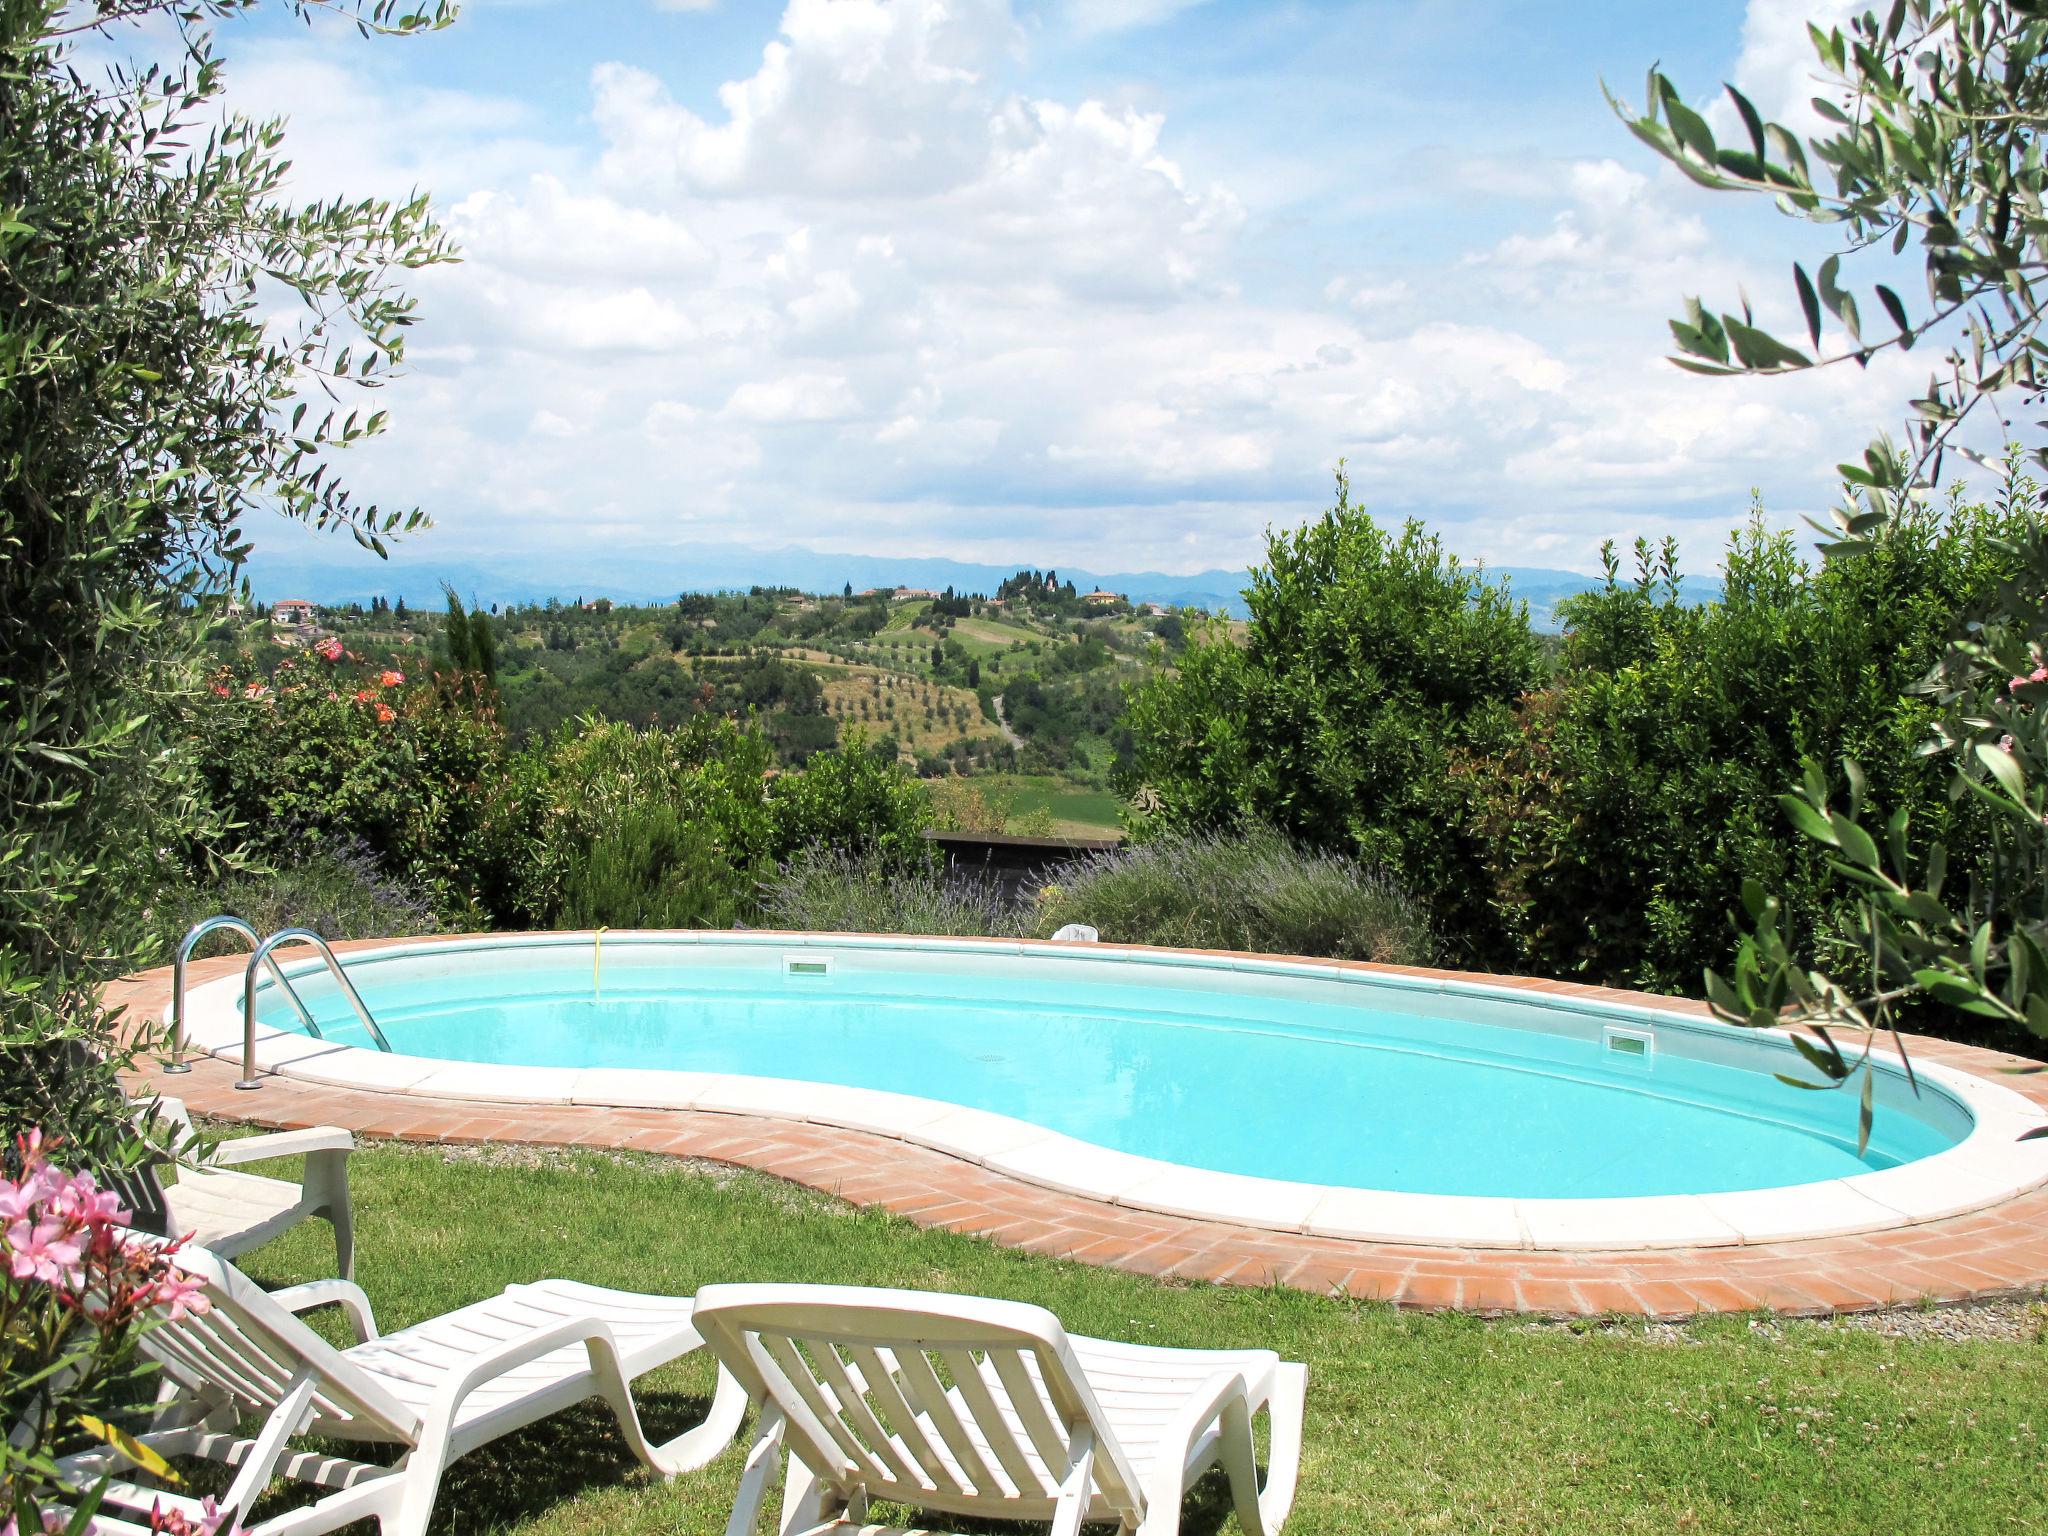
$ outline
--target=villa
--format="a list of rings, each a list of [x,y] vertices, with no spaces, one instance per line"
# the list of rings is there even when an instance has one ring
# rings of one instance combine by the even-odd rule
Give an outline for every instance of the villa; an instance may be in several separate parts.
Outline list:
[[[270,617],[273,625],[282,628],[302,628],[314,624],[317,619],[317,610],[314,604],[304,599],[286,598],[272,604]]]

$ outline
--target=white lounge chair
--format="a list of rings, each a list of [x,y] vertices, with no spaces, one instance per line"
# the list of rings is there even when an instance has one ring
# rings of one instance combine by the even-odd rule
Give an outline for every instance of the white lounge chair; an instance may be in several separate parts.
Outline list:
[[[322,1126],[221,1141],[201,1164],[185,1160],[196,1135],[183,1102],[168,1097],[139,1103],[138,1110],[169,1125],[173,1153],[181,1158],[176,1184],[162,1185],[153,1166],[114,1181],[140,1212],[156,1213],[146,1225],[161,1221],[165,1236],[187,1237],[218,1256],[231,1259],[247,1252],[309,1217],[322,1217],[332,1226],[337,1250],[337,1274],[353,1279],[353,1234],[347,1163],[354,1146],[353,1134],[339,1127]],[[294,1155],[305,1156],[303,1183],[231,1170],[239,1165]]]
[[[141,1345],[169,1376],[156,1425],[139,1438],[162,1457],[198,1456],[239,1469],[220,1506],[231,1513],[220,1536],[310,1536],[373,1517],[384,1536],[416,1536],[425,1530],[442,1473],[449,1464],[488,1442],[592,1396],[607,1402],[636,1458],[665,1477],[702,1466],[731,1442],[745,1413],[746,1394],[723,1370],[705,1423],[660,1446],[647,1443],[630,1389],[632,1380],[699,1347],[690,1299],[649,1296],[558,1280],[510,1287],[502,1294],[380,1338],[366,1295],[351,1282],[325,1279],[267,1294],[219,1257],[188,1247],[181,1254],[186,1267],[205,1280],[209,1311],[150,1330]],[[310,1504],[251,1524],[248,1510],[275,1475],[330,1490]],[[404,1453],[393,1466],[291,1448],[303,1436],[396,1445]],[[101,1510],[147,1513],[155,1503],[197,1514],[197,1501],[116,1480]],[[341,1351],[324,1342],[296,1314],[330,1303],[346,1308],[360,1343]],[[111,1451],[93,1451],[66,1464],[80,1478],[118,1466]],[[236,1433],[244,1413],[265,1416],[254,1439]],[[137,1529],[101,1521],[96,1529]]]
[[[1298,1471],[1306,1370],[1266,1350],[1193,1350],[1123,1344],[1069,1335],[1046,1309],[1024,1304],[910,1291],[793,1285],[717,1285],[699,1292],[694,1320],[705,1341],[763,1410],[726,1536],[750,1536],[777,1472],[786,1471],[781,1536],[881,1531],[861,1525],[871,1498],[949,1514],[1049,1521],[1055,1536],[1073,1536],[1084,1521],[1109,1521],[1141,1536],[1174,1536],[1190,1482],[1213,1463],[1224,1467],[1244,1536],[1274,1536],[1290,1511]],[[1257,1483],[1252,1419],[1262,1407],[1271,1414],[1266,1488]]]

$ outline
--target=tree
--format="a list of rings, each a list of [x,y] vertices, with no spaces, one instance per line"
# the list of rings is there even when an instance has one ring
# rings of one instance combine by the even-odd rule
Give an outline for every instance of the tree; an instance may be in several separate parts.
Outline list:
[[[148,903],[185,864],[225,853],[225,830],[201,800],[179,717],[198,690],[201,646],[247,551],[247,522],[264,508],[377,548],[423,519],[357,502],[334,472],[333,453],[382,430],[385,416],[315,402],[381,383],[401,361],[414,304],[397,285],[400,273],[451,257],[424,200],[288,203],[280,127],[223,112],[224,73],[202,24],[247,9],[249,0],[102,0],[92,8],[29,0],[0,9],[0,866],[0,1159],[13,1168],[15,1133],[37,1124],[69,1141],[68,1157],[103,1167],[140,1154],[114,1071],[125,1056],[97,990],[148,942]],[[42,1527],[34,1506],[56,1495],[43,1448],[10,1440],[0,1452],[0,1498],[26,1529]],[[133,23],[160,23],[180,34],[177,64],[102,72],[88,62]],[[415,32],[452,19],[444,6],[401,14],[394,0],[284,0],[299,15],[339,8],[367,32]]]
[[[1245,593],[1251,621],[1241,643],[1220,627],[1190,644],[1176,670],[1155,672],[1131,690],[1127,714],[1134,754],[1119,776],[1152,809],[1134,822],[1137,832],[1223,829],[1253,821],[1276,825],[1312,846],[1342,851],[1389,869],[1435,907],[1441,932],[1483,936],[1489,923],[1483,879],[1449,773],[1454,756],[1512,728],[1512,704],[1539,676],[1539,652],[1523,606],[1450,555],[1417,521],[1389,533],[1351,502],[1348,479],[1339,468],[1336,506],[1312,524],[1270,534],[1268,556]],[[1014,684],[1005,688],[1005,711],[1024,736],[1039,689]]]
[[[474,601],[466,608],[450,583],[443,583],[447,609],[443,633],[443,650],[450,670],[487,687],[495,684],[496,645],[494,632],[488,616]]]
[[[1947,347],[1924,395],[1913,400],[1903,448],[1880,439],[1842,472],[1848,487],[1823,549],[1829,560],[1865,559],[1882,547],[1940,476],[1949,449],[1983,462],[1957,435],[1972,416],[1991,415],[2013,437],[2004,401],[2038,402],[2044,390],[2041,279],[2048,266],[2048,174],[2038,142],[2048,111],[2048,30],[2038,5],[2017,0],[1896,0],[1888,12],[1810,35],[1826,87],[1813,104],[1832,130],[1806,139],[1761,116],[1730,86],[1747,146],[1724,147],[1666,77],[1652,71],[1642,113],[1622,112],[1635,134],[1705,188],[1769,193],[1786,214],[1840,228],[1839,249],[1792,277],[1806,329],[1803,347],[1759,328],[1749,307],[1715,316],[1694,299],[1673,326],[1679,365],[1707,375],[1772,374],[1853,363],[1932,339]],[[1904,810],[1882,813],[1857,762],[1811,763],[1782,805],[1799,833],[1828,850],[1838,872],[1863,894],[1836,938],[1867,956],[1868,983],[1838,980],[1787,937],[1778,897],[1758,887],[1744,892],[1751,925],[1730,976],[1707,975],[1709,996],[1722,1016],[1753,1025],[1805,1024],[1800,1047],[1827,1085],[1859,1085],[1866,1136],[1873,1098],[1869,1042],[1896,1026],[1901,1005],[1944,1007],[2048,1036],[2048,697],[2048,542],[2022,462],[2048,463],[2048,443],[2015,446],[2003,499],[2028,513],[2011,550],[2017,571],[1984,615],[1954,639],[1923,689],[1941,712],[1930,747],[1948,762],[1954,797],[1982,806],[1998,824],[1986,870],[1967,882],[1949,880],[1947,844],[1918,836]],[[1917,243],[1927,299],[1913,306],[1883,282],[1871,287],[1883,324],[1868,333],[1842,264],[1888,250],[1896,259]],[[1809,165],[1826,166],[1833,186],[1816,185]],[[1836,1032],[1861,1034],[1845,1053]]]

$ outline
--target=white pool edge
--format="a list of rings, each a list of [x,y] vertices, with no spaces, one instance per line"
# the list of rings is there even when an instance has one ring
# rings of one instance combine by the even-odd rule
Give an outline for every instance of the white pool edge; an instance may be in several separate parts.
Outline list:
[[[675,1109],[781,1119],[859,1131],[925,1147],[1041,1187],[1132,1209],[1300,1235],[1445,1247],[1535,1250],[1623,1250],[1728,1246],[1845,1236],[1915,1225],[1984,1209],[2048,1183],[2048,1140],[2020,1141],[2044,1116],[2022,1095],[1974,1074],[1916,1058],[1913,1073],[1964,1106],[1974,1127],[1958,1145],[1898,1167],[1827,1181],[1718,1194],[1588,1198],[1522,1198],[1410,1193],[1313,1184],[1212,1171],[1121,1152],[993,1112],[903,1094],[802,1080],[649,1068],[560,1068],[478,1063],[379,1052],[258,1025],[256,1060],[262,1071],[312,1084],[415,1097],[510,1105]],[[1245,957],[1091,944],[1072,949],[1075,958],[1349,980],[1390,990],[1454,994],[1588,1014],[1659,1030],[1735,1031],[1737,1027],[1671,1008],[1308,959]],[[1058,956],[1065,948],[1026,941],[759,932],[643,932],[606,934],[607,946],[647,943],[852,948]],[[233,974],[192,988],[187,1006],[187,1047],[241,1065],[241,975]],[[529,945],[589,946],[591,934],[569,932],[401,942],[348,951],[345,962]],[[1904,1070],[1896,1052],[1873,1051],[1880,1068]],[[287,966],[295,974],[318,960]]]

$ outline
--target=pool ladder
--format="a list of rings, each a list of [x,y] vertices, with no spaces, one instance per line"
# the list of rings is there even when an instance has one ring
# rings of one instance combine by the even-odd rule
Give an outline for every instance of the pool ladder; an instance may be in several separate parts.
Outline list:
[[[389,1053],[392,1047],[327,941],[309,928],[284,928],[260,940],[253,926],[238,917],[222,913],[194,925],[183,939],[175,957],[169,1072],[189,1072],[189,1063],[184,1062],[187,964],[194,948],[207,934],[227,928],[246,938],[253,948],[245,969],[243,992],[243,1068],[235,1088],[250,1091],[262,1086],[255,1070],[255,995],[258,971],[267,966],[276,986],[286,997],[311,1038],[324,1039],[323,1031],[278,963],[274,951],[288,944],[305,944],[316,948],[378,1050]]]

